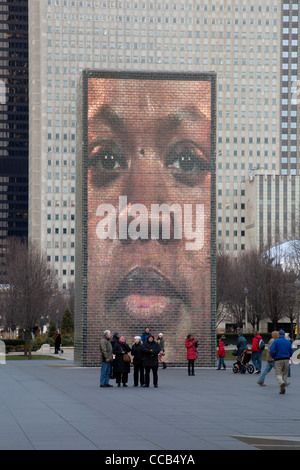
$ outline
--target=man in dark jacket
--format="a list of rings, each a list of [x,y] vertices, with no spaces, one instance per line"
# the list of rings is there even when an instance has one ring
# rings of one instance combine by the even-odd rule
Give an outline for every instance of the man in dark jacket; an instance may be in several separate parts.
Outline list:
[[[141,336],[141,342],[144,344],[148,343],[147,342],[147,340],[151,333],[150,332],[149,327],[145,327],[145,329]]]
[[[154,335],[149,335],[147,342],[142,345],[142,355],[143,365],[145,369],[145,382],[143,387],[149,387],[150,377],[150,371],[152,368],[153,376],[153,384],[156,389],[158,386],[158,355],[161,350],[160,346],[154,339]]]
[[[270,347],[270,355],[274,358],[275,362],[275,372],[276,378],[280,386],[280,394],[285,394],[285,387],[290,384],[286,382],[288,376],[289,364],[289,360],[292,356],[294,351],[293,350],[290,340],[285,338],[285,333],[282,329],[279,332],[279,338],[272,343]]]
[[[242,354],[244,350],[248,350],[248,347],[247,342],[244,336],[243,335],[242,331],[239,331],[238,334],[238,338],[236,346],[238,350],[237,353],[237,357],[238,357]]]

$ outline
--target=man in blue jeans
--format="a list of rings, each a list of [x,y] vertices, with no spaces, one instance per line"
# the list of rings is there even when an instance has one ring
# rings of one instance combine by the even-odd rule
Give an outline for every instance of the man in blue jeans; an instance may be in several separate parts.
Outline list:
[[[110,340],[111,336],[111,332],[109,330],[105,330],[103,336],[100,341],[100,354],[101,366],[100,383],[100,387],[104,388],[105,387],[113,387],[109,383],[109,378],[113,356],[112,349],[112,345]]]
[[[271,338],[268,343],[267,353],[266,360],[267,362],[265,368],[258,381],[256,382],[261,386],[265,386],[265,383],[264,383],[266,375],[275,367],[275,362],[273,358],[271,357],[270,353],[270,349],[271,345],[275,339],[279,338],[279,334],[278,331],[273,331],[271,335]]]

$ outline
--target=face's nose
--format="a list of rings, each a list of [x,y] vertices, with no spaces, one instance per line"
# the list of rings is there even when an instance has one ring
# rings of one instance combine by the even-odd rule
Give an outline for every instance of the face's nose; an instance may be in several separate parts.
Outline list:
[[[152,240],[156,240],[162,243],[168,243],[174,240],[174,219],[176,215],[168,209],[171,205],[170,190],[170,177],[163,161],[145,148],[141,148],[137,153],[137,157],[132,159],[128,174],[122,189],[124,195],[127,199],[127,206],[119,213],[119,218],[126,218],[128,234],[126,243],[130,243],[133,241],[132,232],[135,232],[135,236],[142,242],[146,242]],[[137,232],[139,232],[139,236],[137,237]]]

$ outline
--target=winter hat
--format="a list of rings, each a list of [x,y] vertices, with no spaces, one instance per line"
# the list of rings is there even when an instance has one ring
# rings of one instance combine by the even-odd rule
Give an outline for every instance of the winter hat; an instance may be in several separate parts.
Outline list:
[[[285,336],[285,331],[283,330],[279,330],[279,336]]]

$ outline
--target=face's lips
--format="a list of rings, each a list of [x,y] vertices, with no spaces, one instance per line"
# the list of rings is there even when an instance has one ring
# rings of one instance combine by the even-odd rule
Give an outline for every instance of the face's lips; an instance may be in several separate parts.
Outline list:
[[[150,297],[155,298],[176,298],[180,300],[185,304],[189,304],[189,300],[187,294],[184,289],[176,289],[170,281],[163,274],[152,268],[144,268],[136,267],[130,271],[121,281],[116,291],[111,294],[107,300],[108,304],[121,300],[135,296],[139,296],[142,300]]]

